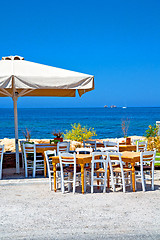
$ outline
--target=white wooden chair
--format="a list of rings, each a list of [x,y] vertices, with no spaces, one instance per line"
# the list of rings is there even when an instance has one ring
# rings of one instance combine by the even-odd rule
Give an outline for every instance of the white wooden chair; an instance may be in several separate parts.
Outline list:
[[[56,150],[50,151],[52,150],[48,150],[46,151],[45,152],[45,157],[47,164],[47,168],[48,172],[49,182],[50,190],[52,191],[53,189],[54,177],[53,175],[54,173],[53,169],[52,160],[50,157],[52,156],[56,156]],[[60,167],[58,166],[56,170],[56,179],[57,187],[55,188],[58,188],[58,183],[61,183],[60,171]]]
[[[2,169],[3,159],[4,149],[4,145],[0,145],[0,179],[2,179]]]
[[[95,186],[100,186],[95,183],[98,181],[102,184],[101,185],[100,187],[104,189],[103,190],[104,194],[106,191],[107,173],[108,159],[106,159],[106,152],[94,152],[92,153],[91,170],[91,193],[93,193],[94,187]],[[98,164],[102,165],[99,167],[97,167],[97,163]]]
[[[151,181],[151,189],[154,190],[154,167],[155,161],[156,151],[145,151],[140,153],[140,170],[138,171],[135,166],[136,172],[136,179],[141,178],[142,188],[144,192],[146,188],[146,180]]]
[[[76,148],[75,150],[77,154],[90,154],[94,151],[92,150],[94,149],[85,147],[83,148]]]
[[[58,142],[57,145],[57,154],[58,156],[59,152],[69,152],[70,148],[70,142]]]
[[[115,141],[104,141],[103,143],[105,147],[101,149],[101,151],[114,152],[119,152],[119,142],[117,141],[113,142]]]
[[[147,151],[147,141],[137,141],[137,146],[136,151],[139,152],[143,152]]]
[[[85,185],[84,186],[84,191],[86,191],[86,185],[87,181],[91,186],[91,169],[90,164],[86,164],[84,170],[84,181]],[[81,148],[76,148],[75,150],[77,154],[92,154],[93,150],[92,148],[87,147],[83,148],[85,147]]]
[[[28,177],[28,171],[32,171],[33,175],[34,178],[36,176],[36,172],[40,171],[44,171],[44,159],[42,159],[36,156],[36,145],[33,143],[23,143],[24,156],[25,160],[25,177]]]
[[[130,186],[132,190],[132,172],[130,168],[124,167],[123,168],[123,163],[121,158],[122,154],[120,153],[112,152],[108,152],[107,155],[107,157],[109,164],[111,176],[111,184],[113,188],[113,191],[115,191],[115,186],[118,185],[123,186],[123,192],[126,192],[126,186]],[[118,158],[116,159],[116,164],[114,167],[115,161],[115,160],[111,160],[110,155],[111,157],[111,155]],[[116,165],[119,164],[119,166]]]
[[[84,148],[88,147],[93,149],[93,151],[96,151],[97,144],[96,141],[86,140],[84,140],[83,143]]]
[[[63,152],[65,153],[59,152],[60,163],[61,173],[61,185],[62,193],[66,192],[65,191],[65,188],[64,184],[67,183],[68,183],[68,191],[70,191],[71,185],[73,182],[73,193],[75,193],[76,183],[77,181],[79,184],[79,179],[77,178],[76,177],[80,175],[80,172],[77,172],[76,169],[76,153],[72,153],[74,154]],[[68,165],[67,169],[66,166],[66,165]]]
[[[23,144],[27,141],[20,141],[21,152],[22,160],[22,168],[26,167],[25,166],[25,162],[24,155]]]

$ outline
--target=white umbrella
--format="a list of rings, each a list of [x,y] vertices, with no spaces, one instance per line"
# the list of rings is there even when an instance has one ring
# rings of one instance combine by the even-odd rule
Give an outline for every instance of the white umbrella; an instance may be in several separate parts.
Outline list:
[[[26,96],[52,96],[71,97],[75,97],[77,89],[80,96],[81,96],[85,93],[94,89],[94,76],[53,67],[32,62],[26,61],[22,57],[16,56],[10,56],[8,57],[2,57],[2,60],[0,60],[0,97],[12,97],[14,105],[14,115],[15,135],[16,157],[16,172],[19,173],[19,158],[18,135],[18,124],[17,105],[17,101],[19,97]]]

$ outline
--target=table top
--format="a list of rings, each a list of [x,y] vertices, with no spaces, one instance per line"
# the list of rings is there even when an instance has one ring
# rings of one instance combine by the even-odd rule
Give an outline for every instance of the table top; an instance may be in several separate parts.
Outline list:
[[[131,152],[125,151],[127,152],[122,152],[122,161],[130,163],[140,162],[140,152]],[[111,159],[116,160],[117,157],[112,155],[111,154]]]
[[[90,154],[76,154],[76,160],[77,164],[81,164],[90,163],[92,159],[92,155]],[[52,163],[59,163],[59,156],[53,156],[51,157],[52,159]]]

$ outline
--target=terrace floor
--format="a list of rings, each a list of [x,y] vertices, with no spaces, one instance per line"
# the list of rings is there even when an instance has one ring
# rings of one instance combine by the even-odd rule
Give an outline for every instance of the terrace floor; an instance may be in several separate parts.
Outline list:
[[[142,192],[140,184],[138,184],[138,191],[134,193],[130,191],[124,193],[118,190],[117,192],[102,193],[98,190],[93,194],[90,193],[90,187],[87,188],[87,193],[82,196],[80,187],[77,188],[76,194],[70,193],[63,194],[59,191],[55,192],[49,190],[48,180],[41,177],[24,179],[23,174],[18,180],[15,173],[13,177],[0,181],[0,214],[1,218],[0,223],[0,239],[75,239],[160,239],[160,208],[159,204],[160,194],[160,171],[156,171],[155,191],[151,191],[148,184],[146,192]]]

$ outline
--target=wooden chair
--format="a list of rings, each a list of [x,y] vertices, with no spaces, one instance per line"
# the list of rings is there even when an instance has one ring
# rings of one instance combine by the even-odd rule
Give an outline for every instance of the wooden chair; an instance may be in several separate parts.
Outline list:
[[[141,178],[142,188],[144,192],[146,188],[146,180],[152,181],[151,182],[151,187],[153,191],[154,189],[154,167],[155,161],[156,151],[145,151],[140,153],[140,169],[136,169],[136,165],[135,167],[136,173],[137,174],[139,175],[136,175],[136,179]]]
[[[40,158],[37,156],[36,155],[36,145],[33,143],[23,143],[24,156],[25,160],[25,177],[28,177],[28,171],[32,171],[33,177],[37,176],[36,175],[36,172],[40,171],[44,171],[44,159]]]
[[[114,141],[104,141],[103,143],[105,147],[100,151],[114,152],[119,152],[119,142],[118,141],[112,142]]]
[[[136,151],[139,152],[143,152],[147,151],[147,141],[137,141],[137,147]]]
[[[86,140],[84,140],[83,143],[84,148],[88,147],[93,149],[93,151],[96,151],[96,146],[97,148],[96,143],[96,141]]]
[[[123,166],[123,163],[121,158],[122,154],[120,153],[112,152],[108,152],[107,155],[107,157],[109,165],[111,176],[111,184],[113,188],[113,191],[115,191],[115,186],[118,185],[122,186],[123,188],[123,192],[126,192],[126,186],[130,186],[132,190],[132,173],[131,169]],[[115,160],[112,160],[110,156],[112,156],[111,155],[118,158],[116,160],[116,166],[115,164]]]
[[[66,192],[65,191],[65,187],[64,184],[67,183],[68,183],[68,191],[70,191],[71,185],[73,182],[73,193],[75,193],[76,186],[76,182],[79,182],[79,179],[76,178],[77,176],[81,174],[81,173],[76,171],[76,155],[74,152],[73,154],[64,152],[65,153],[59,152],[60,163],[61,173],[61,185],[62,193]],[[66,169],[66,165],[68,166]]]
[[[94,187],[95,186],[99,186],[98,184],[100,181],[101,185],[101,188],[103,188],[103,192],[106,192],[107,173],[108,160],[106,160],[106,152],[93,152],[92,154],[91,171],[91,193],[93,193]],[[102,166],[98,167],[97,164],[99,165],[100,164]],[[97,185],[96,183],[97,181]]]
[[[43,153],[45,153],[46,163],[47,161],[47,166],[49,181],[50,190],[52,191],[53,189],[54,178],[53,174],[54,174],[52,162],[52,159],[49,157],[54,156],[56,156],[56,150],[50,151],[52,150],[48,150]],[[57,170],[56,173],[56,179],[57,187],[55,188],[58,188],[58,183],[62,184],[61,183],[60,169],[59,165],[56,170]]]
[[[70,148],[70,142],[58,142],[57,145],[57,154],[58,156],[59,152],[69,152]]]
[[[83,148],[76,148],[75,150],[77,154],[90,154],[94,151],[92,150],[94,149],[85,147]]]
[[[21,152],[22,160],[22,167],[24,170],[25,164],[24,152],[23,145],[26,141],[20,141]]]
[[[4,149],[4,145],[0,145],[0,179],[2,179],[2,171],[3,159]]]

